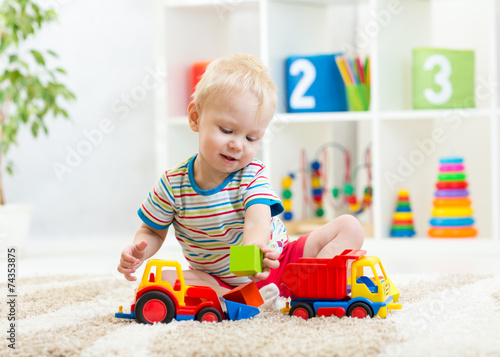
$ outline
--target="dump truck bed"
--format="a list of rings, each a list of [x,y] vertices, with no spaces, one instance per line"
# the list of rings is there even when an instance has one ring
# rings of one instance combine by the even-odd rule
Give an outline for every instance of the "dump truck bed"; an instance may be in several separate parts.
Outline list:
[[[347,296],[347,260],[356,260],[365,255],[367,251],[357,250],[347,250],[331,259],[307,258],[300,258],[296,263],[288,264],[282,276],[280,283],[284,284],[291,292],[292,299],[317,299],[340,300]]]

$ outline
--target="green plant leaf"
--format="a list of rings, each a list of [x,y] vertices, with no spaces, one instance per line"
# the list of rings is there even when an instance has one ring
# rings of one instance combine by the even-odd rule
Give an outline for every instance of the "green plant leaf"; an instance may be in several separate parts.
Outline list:
[[[32,133],[35,138],[38,136],[39,126],[38,122],[33,122],[31,126],[31,129]]]
[[[44,58],[41,53],[35,50],[32,50],[30,51],[37,62],[39,64],[45,66],[45,62]]]
[[[56,58],[60,58],[59,57],[55,52],[51,50],[47,50],[47,53]]]
[[[11,175],[15,174],[14,173],[14,169],[13,171],[14,166],[13,162],[9,160],[7,163],[6,168],[7,173]]]

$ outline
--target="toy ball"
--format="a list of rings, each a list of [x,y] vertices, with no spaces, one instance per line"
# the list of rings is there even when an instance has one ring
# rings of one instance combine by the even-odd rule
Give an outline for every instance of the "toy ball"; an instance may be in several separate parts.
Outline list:
[[[324,210],[321,208],[320,208],[316,210],[316,214],[318,217],[322,217],[324,214]]]
[[[350,184],[346,184],[344,188],[344,193],[349,196],[353,194],[354,190],[354,187]]]
[[[290,190],[284,190],[283,193],[283,198],[288,199],[290,199],[292,196],[292,191]]]
[[[293,219],[293,213],[291,212],[284,212],[284,220],[287,220],[288,221]]]
[[[321,188],[321,183],[319,179],[320,178],[314,177],[316,178],[313,178],[311,182],[311,186],[314,188]]]
[[[292,186],[293,183],[293,179],[291,177],[287,177],[282,180],[282,184],[283,188],[288,189]]]
[[[320,163],[318,161],[314,161],[313,163],[312,161],[311,168],[314,170],[319,170],[320,168]]]
[[[332,189],[332,194],[334,198],[337,198],[339,195],[339,188],[336,187]]]
[[[347,198],[347,202],[351,205],[353,205],[357,203],[357,199],[356,196],[351,196]]]

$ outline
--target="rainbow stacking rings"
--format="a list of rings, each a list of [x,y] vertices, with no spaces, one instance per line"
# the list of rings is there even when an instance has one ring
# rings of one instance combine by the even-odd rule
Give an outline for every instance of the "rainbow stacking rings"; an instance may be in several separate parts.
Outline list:
[[[454,238],[475,237],[478,231],[473,227],[474,223],[472,216],[474,212],[471,206],[471,201],[469,197],[467,178],[463,158],[458,157],[440,158],[440,164],[438,178],[433,206],[432,215],[430,222],[431,227],[428,232],[429,236],[435,238]]]

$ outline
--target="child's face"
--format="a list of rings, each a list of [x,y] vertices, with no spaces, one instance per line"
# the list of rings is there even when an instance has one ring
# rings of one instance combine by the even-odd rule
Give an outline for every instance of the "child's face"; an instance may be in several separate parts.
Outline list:
[[[258,101],[254,94],[246,93],[239,97],[229,99],[220,105],[204,109],[200,115],[194,104],[190,104],[189,111],[190,127],[199,134],[199,155],[196,161],[200,161],[196,168],[204,170],[206,174],[216,175],[221,181],[231,173],[247,166],[256,156],[260,143],[273,114],[269,110],[264,112],[260,118],[258,114]]]

